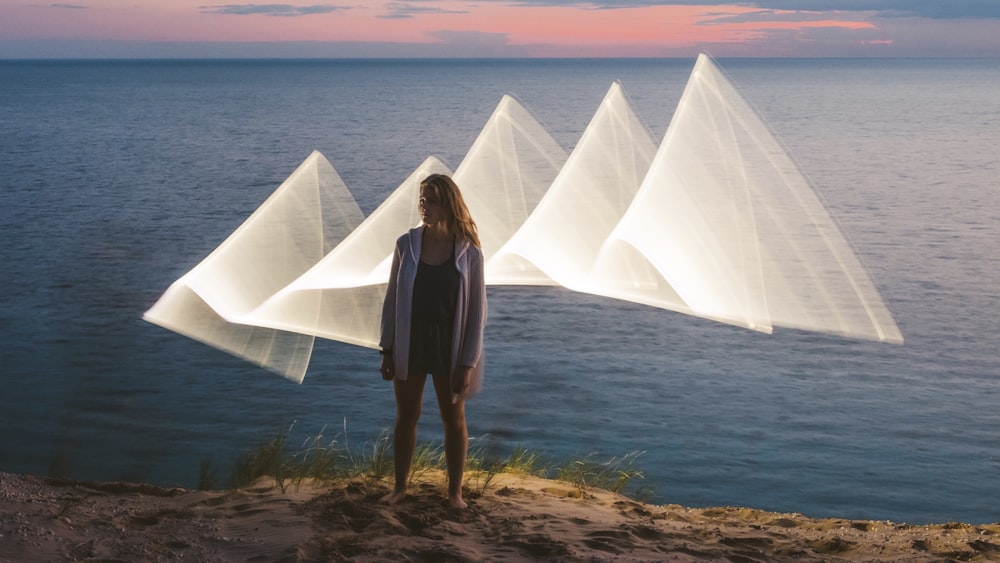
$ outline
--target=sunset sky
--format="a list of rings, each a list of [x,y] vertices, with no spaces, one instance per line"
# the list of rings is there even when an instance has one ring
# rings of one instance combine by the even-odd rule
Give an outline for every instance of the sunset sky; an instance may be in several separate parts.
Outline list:
[[[294,0],[289,3],[215,3],[211,0],[68,0],[56,4],[29,0],[3,0],[0,10],[0,58],[123,57],[688,57],[705,50],[718,57],[829,57],[1000,56],[1000,0],[761,0],[748,2],[621,0],[588,1],[566,0],[483,0],[472,2],[441,0],[377,1],[371,0]]]

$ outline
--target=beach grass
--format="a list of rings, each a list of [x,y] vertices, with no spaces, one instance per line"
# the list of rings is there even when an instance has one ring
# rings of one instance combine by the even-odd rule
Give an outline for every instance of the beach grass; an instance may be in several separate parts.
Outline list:
[[[334,481],[347,478],[381,481],[393,476],[392,439],[387,429],[358,446],[348,442],[345,423],[343,438],[329,437],[324,430],[303,440],[297,447],[290,444],[291,427],[280,431],[251,450],[237,456],[232,465],[229,488],[244,488],[264,477],[271,478],[282,491],[292,484],[298,484],[306,480]],[[466,466],[465,487],[472,492],[482,494],[490,489],[498,475],[511,474],[560,480],[580,489],[603,489],[641,500],[650,496],[650,488],[635,488],[636,482],[644,477],[636,462],[643,452],[631,452],[602,461],[595,453],[561,462],[552,462],[541,452],[516,445],[508,452],[502,452],[486,437],[471,440]],[[417,479],[430,471],[446,470],[443,443],[425,442],[418,444],[411,467],[411,478]],[[220,483],[217,470],[209,460],[204,460],[199,471],[198,488],[202,490],[217,488]]]

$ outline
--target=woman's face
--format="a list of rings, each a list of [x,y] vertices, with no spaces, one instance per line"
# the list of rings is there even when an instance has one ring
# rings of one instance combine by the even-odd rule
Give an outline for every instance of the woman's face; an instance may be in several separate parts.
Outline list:
[[[418,206],[421,217],[424,224],[430,225],[438,223],[444,220],[444,212],[440,197],[433,188],[428,188],[420,190],[420,196]]]

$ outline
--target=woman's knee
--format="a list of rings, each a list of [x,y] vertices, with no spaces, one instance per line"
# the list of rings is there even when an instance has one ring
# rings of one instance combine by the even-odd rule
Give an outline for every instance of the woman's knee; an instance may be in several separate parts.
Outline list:
[[[424,376],[411,376],[408,380],[404,381],[395,380],[396,410],[396,415],[397,425],[410,426],[415,426],[420,418],[422,410],[423,397]]]
[[[422,413],[422,408],[420,402],[415,405],[407,405],[397,404],[396,419],[396,424],[402,426],[416,426]]]
[[[442,409],[440,413],[445,432],[450,433],[463,433],[467,431],[466,419],[463,410],[457,409]]]

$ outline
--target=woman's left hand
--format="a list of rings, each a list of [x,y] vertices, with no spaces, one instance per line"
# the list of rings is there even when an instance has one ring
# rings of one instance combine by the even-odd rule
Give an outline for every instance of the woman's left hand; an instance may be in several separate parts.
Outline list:
[[[452,381],[452,393],[456,395],[463,396],[468,389],[471,383],[472,371],[473,368],[469,366],[461,366],[458,371],[457,376]]]
[[[386,352],[382,356],[380,371],[383,379],[387,381],[392,380],[394,376],[394,364],[393,357],[391,352]]]

